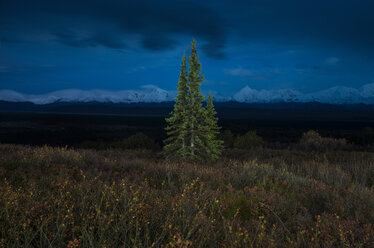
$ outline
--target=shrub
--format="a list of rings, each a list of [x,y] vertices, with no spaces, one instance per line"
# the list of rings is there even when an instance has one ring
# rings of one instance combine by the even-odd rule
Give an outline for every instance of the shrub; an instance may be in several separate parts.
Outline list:
[[[155,150],[159,150],[160,148],[159,144],[157,144],[154,140],[142,133],[137,133],[133,135],[120,141],[115,142],[99,141],[87,141],[81,144],[79,148],[84,148],[100,150],[117,149],[124,149],[122,150],[130,149],[134,149]]]
[[[358,139],[358,143],[365,145],[367,145],[374,144],[374,131],[372,127],[369,127],[367,126],[363,128],[360,133],[356,139]]]
[[[245,149],[251,149],[256,147],[260,147],[264,145],[265,143],[262,137],[258,136],[256,132],[257,131],[250,131],[248,132],[242,136],[237,136],[234,141],[234,148]]]
[[[346,147],[347,147],[347,142],[345,138],[341,139],[326,137],[322,137],[317,131],[313,130],[309,130],[308,132],[304,133],[303,134],[301,138],[299,143],[301,147],[301,148],[309,150],[323,150],[321,151],[330,150],[335,150],[342,149]]]
[[[84,149],[89,149],[102,150],[106,150],[112,148],[113,144],[113,142],[101,141],[85,141],[78,146],[78,147]]]
[[[374,133],[374,131],[372,127],[367,126],[362,129],[362,130],[365,135],[373,135]]]
[[[155,150],[159,149],[159,145],[152,139],[142,133],[137,133],[121,141],[117,142],[114,144],[114,148],[125,149],[146,149]]]
[[[211,165],[205,163],[171,162],[146,157],[149,151],[122,151],[118,150],[96,151],[46,147],[31,147],[0,144],[0,248],[11,247],[373,247],[374,241],[374,207],[373,190],[374,153],[361,153],[346,151],[311,153],[304,151],[262,149],[245,151],[235,149],[232,158],[223,158]],[[238,153],[245,153],[248,158],[237,160]]]
[[[221,133],[220,134],[220,140],[223,140],[224,144],[225,149],[226,148],[230,148],[233,147],[234,140],[234,136],[232,132],[230,131],[232,130],[225,130]]]
[[[304,133],[303,134],[300,140],[300,143],[303,144],[317,144],[321,143],[322,139],[321,135],[316,131],[314,130],[310,130]]]

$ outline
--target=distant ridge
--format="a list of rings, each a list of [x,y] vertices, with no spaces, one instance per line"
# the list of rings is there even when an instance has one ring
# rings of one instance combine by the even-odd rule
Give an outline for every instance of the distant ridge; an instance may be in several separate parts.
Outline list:
[[[52,92],[50,93],[38,95],[24,94],[9,90],[0,90],[0,100],[11,102],[30,102],[36,104],[48,104],[56,102],[107,102],[118,103],[125,102],[123,103],[142,102],[156,102],[173,101],[173,94],[167,91],[161,89],[155,86],[147,86],[140,90],[107,91],[105,90],[86,90],[70,89]]]
[[[337,86],[324,90],[312,93],[304,94],[292,89],[270,90],[259,90],[251,89],[248,85],[234,95],[233,99],[239,102],[254,103],[264,103],[287,102],[300,102],[298,103],[316,102],[330,104],[374,104],[374,83],[370,84],[367,84],[358,89],[341,86]]]
[[[268,90],[257,90],[246,86],[232,96],[223,96],[216,93],[212,92],[214,98],[216,102],[229,102],[254,103],[305,103],[314,102],[339,105],[344,104],[374,104],[374,83],[367,84],[357,89],[343,86],[337,86],[317,92],[306,94],[300,92],[292,89]],[[119,91],[97,90],[88,90],[70,89],[52,92],[51,93],[35,95],[31,94],[24,94],[11,90],[0,90],[0,101],[13,102],[28,102],[40,105],[61,102],[75,102],[122,103],[157,103],[174,101],[175,91],[167,91],[153,85],[147,85],[138,90],[123,90]]]

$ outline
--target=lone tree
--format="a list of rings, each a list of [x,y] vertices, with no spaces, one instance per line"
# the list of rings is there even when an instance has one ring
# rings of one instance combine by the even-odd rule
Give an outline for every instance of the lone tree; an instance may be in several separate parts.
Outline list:
[[[222,148],[222,141],[217,138],[220,129],[217,124],[218,119],[214,108],[212,95],[209,95],[206,107],[203,107],[204,96],[201,94],[200,85],[204,81],[204,77],[201,72],[201,64],[197,55],[196,42],[194,39],[191,44],[191,54],[188,59],[189,64],[188,73],[187,75],[186,55],[182,59],[181,70],[177,88],[178,92],[176,101],[170,117],[166,118],[167,125],[166,130],[168,137],[165,141],[164,152],[167,158],[176,157],[194,160],[214,160],[219,158]]]

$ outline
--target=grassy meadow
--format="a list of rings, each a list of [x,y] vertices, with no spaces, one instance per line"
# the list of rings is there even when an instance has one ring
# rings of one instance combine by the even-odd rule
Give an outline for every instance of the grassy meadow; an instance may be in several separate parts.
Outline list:
[[[219,161],[212,163],[171,162],[163,160],[158,151],[113,149],[99,150],[44,146],[40,147],[0,144],[0,247],[374,247],[374,153],[339,149],[322,151],[308,149],[267,147],[263,146],[247,150],[241,149],[227,149]]]

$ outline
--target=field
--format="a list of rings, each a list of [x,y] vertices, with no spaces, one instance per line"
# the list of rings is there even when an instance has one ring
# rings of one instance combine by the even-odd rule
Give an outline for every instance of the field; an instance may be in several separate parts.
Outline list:
[[[0,148],[0,179],[0,247],[374,247],[374,154],[366,152],[342,151],[318,152],[261,148],[247,151],[237,150],[226,150],[223,159],[213,164],[198,164],[183,162],[166,162],[157,153],[149,151],[126,151],[114,150],[100,151],[45,147],[34,147],[2,144]]]
[[[0,247],[374,247],[374,149],[373,110],[358,111],[340,110],[299,110],[259,110],[220,108],[220,122],[224,130],[231,130],[236,136],[255,129],[265,142],[250,149],[226,148],[221,159],[213,163],[198,163],[164,160],[159,149],[128,149],[110,146],[137,132],[142,132],[159,144],[163,138],[164,115],[169,109],[137,109],[131,114],[70,113],[64,106],[64,111],[51,113],[43,112],[0,112],[0,215]],[[299,141],[303,132],[311,129],[318,130],[321,135],[329,138],[318,140],[311,146],[302,145]],[[101,144],[100,149],[93,149],[93,144]],[[337,138],[345,138],[347,142],[342,142]]]

